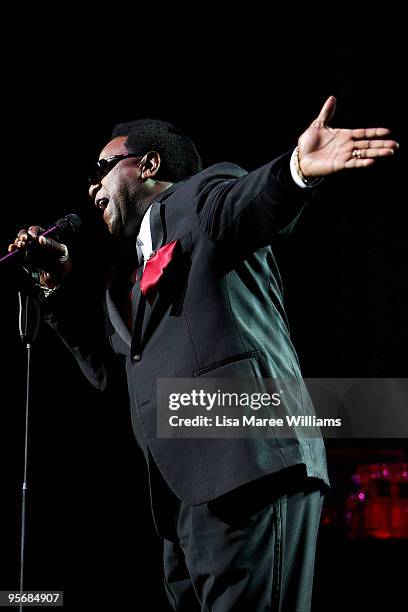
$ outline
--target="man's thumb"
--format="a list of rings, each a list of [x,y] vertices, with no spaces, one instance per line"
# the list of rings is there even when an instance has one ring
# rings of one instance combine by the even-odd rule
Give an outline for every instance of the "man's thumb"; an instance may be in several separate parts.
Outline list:
[[[324,124],[326,124],[331,120],[334,115],[336,110],[337,100],[335,96],[330,96],[325,102],[316,120]]]

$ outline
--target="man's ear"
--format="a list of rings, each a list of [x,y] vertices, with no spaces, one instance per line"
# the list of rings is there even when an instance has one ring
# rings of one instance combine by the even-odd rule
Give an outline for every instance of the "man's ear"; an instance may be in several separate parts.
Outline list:
[[[158,172],[161,164],[161,158],[159,153],[155,151],[149,151],[143,158],[140,163],[141,171],[141,177],[143,180],[154,179]]]

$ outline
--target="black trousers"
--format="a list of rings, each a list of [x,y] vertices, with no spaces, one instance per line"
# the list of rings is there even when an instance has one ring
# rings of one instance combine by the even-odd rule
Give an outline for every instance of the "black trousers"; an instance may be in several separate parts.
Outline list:
[[[311,603],[316,542],[325,486],[321,481],[305,477],[303,466],[297,466],[248,484],[210,502],[192,507],[171,498],[171,493],[167,492],[166,514],[168,520],[170,508],[172,522],[167,520],[163,539],[164,580],[168,598],[174,610],[182,612],[267,612],[309,612]]]

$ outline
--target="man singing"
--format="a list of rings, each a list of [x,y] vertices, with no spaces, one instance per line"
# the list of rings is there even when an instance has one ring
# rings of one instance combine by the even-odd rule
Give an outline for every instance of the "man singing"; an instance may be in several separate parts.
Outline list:
[[[21,231],[9,251],[25,247],[29,235],[37,240],[44,254],[40,283],[45,317],[75,356],[84,374],[97,389],[105,390],[113,367],[122,367],[126,373],[133,429],[148,466],[153,519],[163,541],[165,585],[170,604],[177,611],[229,612],[233,610],[303,612],[310,610],[316,541],[324,490],[328,483],[323,440],[319,437],[196,438],[161,438],[157,436],[157,378],[286,378],[301,381],[299,363],[289,335],[279,274],[272,250],[277,234],[291,231],[302,209],[326,176],[342,170],[369,167],[380,157],[392,155],[398,146],[385,128],[339,129],[328,127],[335,110],[336,98],[330,97],[308,129],[301,135],[295,149],[249,173],[230,163],[220,163],[203,170],[198,152],[189,138],[170,124],[155,120],[140,120],[117,125],[110,140],[103,149],[93,173],[89,193],[110,232],[121,245],[103,298],[104,326],[91,319],[81,332],[64,299],[67,291],[75,298],[75,267],[66,246],[41,235],[38,225]],[[308,415],[314,409],[299,395],[298,413]],[[77,303],[87,298],[80,292]]]

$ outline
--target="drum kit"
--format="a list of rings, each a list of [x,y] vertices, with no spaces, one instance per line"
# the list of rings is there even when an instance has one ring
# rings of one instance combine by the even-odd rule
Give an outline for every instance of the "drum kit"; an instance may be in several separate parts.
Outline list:
[[[372,463],[357,465],[352,476],[352,489],[346,498],[344,519],[346,535],[351,538],[376,538],[380,539],[397,538],[408,538],[408,463]]]

